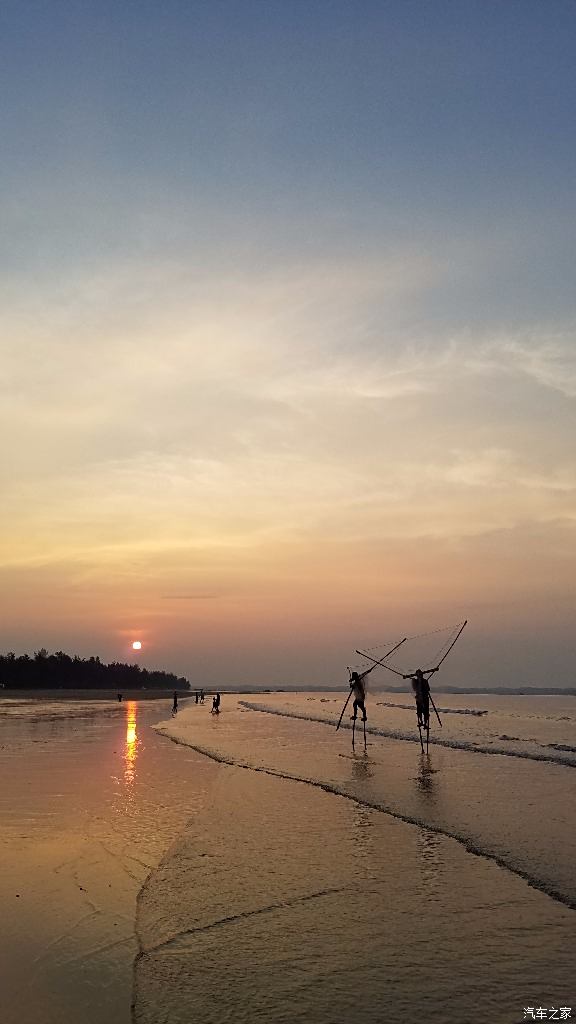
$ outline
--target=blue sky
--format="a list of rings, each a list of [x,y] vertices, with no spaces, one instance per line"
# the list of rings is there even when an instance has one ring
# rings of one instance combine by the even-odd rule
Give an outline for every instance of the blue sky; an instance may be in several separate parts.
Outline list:
[[[121,657],[126,636],[141,632],[148,663],[185,672],[196,658],[219,684],[234,674],[266,684],[309,670],[315,682],[331,683],[354,646],[470,617],[475,684],[491,683],[495,665],[487,650],[506,650],[505,685],[527,679],[541,686],[552,654],[558,677],[570,671],[569,621],[574,598],[574,403],[576,396],[574,238],[576,8],[571,2],[244,2],[231,3],[5,3],[0,11],[2,179],[0,258],[3,329],[4,548],[0,565],[10,597],[2,642],[9,650],[46,646]],[[540,655],[529,646],[536,624],[545,637]]]

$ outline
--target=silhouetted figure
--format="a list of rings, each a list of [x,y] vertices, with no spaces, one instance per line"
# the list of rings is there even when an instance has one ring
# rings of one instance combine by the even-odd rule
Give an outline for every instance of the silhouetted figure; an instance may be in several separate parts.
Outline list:
[[[353,712],[352,718],[356,721],[358,709],[362,711],[362,719],[364,722],[367,720],[365,704],[366,694],[366,690],[364,682],[365,678],[377,665],[374,665],[362,673],[354,671],[350,672],[350,687],[354,693]]]
[[[200,703],[203,704],[204,704],[205,698],[204,690],[202,688],[200,691]]]
[[[424,672],[418,668],[413,675],[409,674],[402,677],[405,679],[411,679],[412,688],[414,692],[416,703],[418,726],[422,728],[429,728],[429,714],[430,692],[429,682],[426,676],[434,673],[437,669],[431,669]]]
[[[174,715],[178,710],[178,698],[177,691],[174,691],[173,698],[173,707],[172,711]]]
[[[195,703],[198,704],[199,702],[199,694],[197,690],[195,693]]]
[[[219,714],[220,708],[220,700],[221,700],[219,691],[213,697],[212,709],[211,713],[215,714]]]
[[[118,702],[122,702],[122,695],[123,694],[119,693],[117,695]]]

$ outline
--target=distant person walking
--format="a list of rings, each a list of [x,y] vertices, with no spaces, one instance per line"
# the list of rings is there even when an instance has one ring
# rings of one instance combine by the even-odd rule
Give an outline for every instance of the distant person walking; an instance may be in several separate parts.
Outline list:
[[[219,691],[213,697],[212,709],[211,714],[220,714],[220,702],[221,700]]]
[[[204,704],[205,698],[204,690],[202,688],[200,691],[200,703],[203,704]]]
[[[174,715],[178,710],[178,698],[177,691],[174,691],[173,698],[173,707],[172,711]]]
[[[123,694],[119,693],[117,695],[118,702],[122,702],[122,695]]]

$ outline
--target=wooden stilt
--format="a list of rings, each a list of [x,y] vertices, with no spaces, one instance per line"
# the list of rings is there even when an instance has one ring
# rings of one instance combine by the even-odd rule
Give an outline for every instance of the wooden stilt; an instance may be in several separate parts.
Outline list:
[[[364,746],[364,747],[365,752],[367,747],[366,738],[366,721],[367,720],[363,719],[363,726]]]
[[[352,741],[352,745],[353,751],[355,748],[355,734],[356,718],[356,714],[353,719]]]
[[[419,720],[418,719],[419,738],[420,736],[421,749],[422,753],[424,753],[424,749],[422,737],[421,725]]]

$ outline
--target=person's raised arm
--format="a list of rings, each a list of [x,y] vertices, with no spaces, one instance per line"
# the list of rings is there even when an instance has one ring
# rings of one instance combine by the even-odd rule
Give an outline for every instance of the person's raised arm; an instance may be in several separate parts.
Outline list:
[[[366,670],[360,675],[360,679],[364,679],[369,673],[379,666],[375,663],[375,664],[370,667],[370,668]]]

